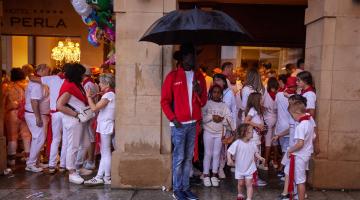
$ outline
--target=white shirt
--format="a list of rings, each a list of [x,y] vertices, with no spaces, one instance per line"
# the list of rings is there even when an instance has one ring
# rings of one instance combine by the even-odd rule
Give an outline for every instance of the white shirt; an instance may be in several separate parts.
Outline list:
[[[98,85],[90,81],[88,82],[84,85],[83,86],[85,91],[90,90],[92,94],[96,94],[99,93],[99,89]],[[98,102],[98,98],[96,97],[93,98],[94,103],[97,103]]]
[[[223,101],[228,107],[231,113],[233,123],[236,124],[237,120],[237,115],[236,100],[233,91],[229,88],[227,88],[227,89],[223,91]]]
[[[193,85],[193,81],[194,73],[191,69],[191,71],[185,71],[186,78],[187,84],[188,98],[189,102],[190,114],[192,114],[192,101]]]
[[[49,114],[50,110],[50,101],[48,96],[45,96],[45,91],[41,84],[35,82],[29,81],[29,83],[26,89],[25,94],[25,110],[30,112],[34,112],[33,111],[31,104],[31,100],[38,100],[39,102],[39,109],[41,114]]]
[[[202,109],[203,125],[204,130],[205,130],[211,133],[218,134],[222,134],[224,126],[235,129],[236,128],[232,120],[231,112],[227,106],[224,102],[217,102],[210,100],[208,100],[206,104]],[[221,117],[224,117],[224,120],[220,123],[215,123],[213,120],[213,115],[217,115]]]
[[[295,134],[295,129],[296,127],[299,123],[295,121],[291,116],[289,119],[289,147],[291,147],[295,145],[295,138],[294,140]]]
[[[101,133],[102,134],[112,134],[114,130],[115,110],[115,104],[116,106],[115,99],[115,93],[111,91],[104,94],[101,98],[102,99],[106,99],[109,101],[107,105],[102,109],[99,112],[97,119],[97,132]]]
[[[249,86],[245,86],[244,88],[243,86],[242,93],[242,102],[241,107],[242,105],[242,110],[245,110],[247,105],[248,98],[251,93],[255,92],[255,90],[254,90],[250,87]]]
[[[239,139],[238,139],[229,147],[228,152],[235,157],[235,177],[252,175],[256,170],[256,166],[254,161],[255,153],[259,151],[258,150],[255,144],[251,142],[250,141],[246,143]]]
[[[289,128],[289,120],[291,117],[290,113],[288,111],[288,105],[289,107],[288,99],[284,94],[283,92],[278,92],[276,95],[275,102],[277,103],[275,104],[277,111],[277,120],[275,128],[275,135],[277,135]],[[284,136],[287,137],[289,136]]]
[[[276,102],[274,101],[270,95],[267,90],[266,90],[264,94],[264,105],[263,105],[265,109],[264,117],[267,119],[271,118],[276,119],[277,117]]]
[[[316,95],[313,91],[309,91],[305,93],[302,96],[306,98],[307,100],[307,104],[306,109],[315,109],[316,105]]]
[[[50,99],[50,109],[54,111],[56,110],[56,105],[60,89],[64,81],[64,79],[62,79],[57,75],[53,75],[51,76],[47,76],[41,77],[41,82],[49,87]]]
[[[304,142],[304,144],[302,148],[293,154],[302,158],[308,159],[311,155],[313,152],[313,148],[314,128],[314,123],[310,120],[305,120],[303,121],[302,121],[296,126],[295,131],[295,135],[294,137],[295,141],[299,140],[303,140]]]
[[[251,122],[258,124],[264,124],[263,118],[258,113],[255,109],[255,108],[252,107],[249,111],[250,112],[246,115],[251,117]],[[251,141],[256,143],[254,144],[261,144],[260,137],[258,133],[254,127],[253,132],[253,139],[252,137]]]

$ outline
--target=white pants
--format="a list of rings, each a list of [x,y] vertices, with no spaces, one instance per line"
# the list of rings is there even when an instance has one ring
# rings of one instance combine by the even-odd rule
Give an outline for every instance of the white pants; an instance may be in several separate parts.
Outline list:
[[[276,121],[277,119],[274,117],[267,117],[269,118],[265,118],[265,121],[268,127],[267,134],[265,136],[265,146],[267,147],[276,146],[277,144],[277,143],[272,141],[273,135],[274,137],[274,132]]]
[[[101,140],[101,158],[99,167],[97,175],[98,178],[104,178],[102,177],[110,178],[111,176],[111,147],[112,135],[108,134],[100,134]]]
[[[46,135],[48,126],[48,123],[49,117],[45,115],[41,115],[43,126],[39,128],[36,124],[36,118],[34,113],[27,113],[26,111],[25,115],[25,119],[32,136],[31,144],[30,149],[30,153],[29,158],[27,162],[27,166],[34,166],[36,165],[38,160],[39,154],[43,146],[46,139]]]
[[[219,166],[220,160],[220,156],[222,144],[221,139],[221,134],[217,134],[211,133],[205,130],[204,133],[203,137],[204,143],[204,154],[203,169],[203,173],[205,174],[209,174],[210,165],[211,159],[212,161],[212,172],[214,173],[218,173]]]
[[[62,128],[62,113],[58,112],[56,112],[51,114],[52,136],[52,141],[50,151],[49,166],[52,167],[56,167],[56,160],[58,153],[59,146],[61,139],[63,126]],[[66,159],[65,152],[63,156],[63,154],[60,155],[62,155],[60,159],[60,165],[61,167],[65,167],[66,163],[65,164]],[[63,145],[62,151],[66,151],[66,146],[64,148],[64,143],[67,144],[66,143],[63,139],[63,142],[62,147]]]
[[[66,168],[69,170],[79,169],[80,167],[76,165],[76,161],[79,150],[79,148],[82,144],[84,142],[89,139],[84,137],[84,124],[79,122],[74,122],[73,120],[75,119],[69,119],[69,116],[64,115],[63,120],[63,133],[66,135],[67,139],[66,161]]]
[[[83,137],[81,145],[80,145],[76,160],[76,165],[78,166],[82,166],[84,162],[85,158],[87,154],[88,149],[90,145],[90,141],[91,143],[93,139],[91,138],[96,138],[91,135],[93,135],[93,131],[89,129],[91,129],[91,125],[89,121],[83,124]]]
[[[294,177],[295,184],[299,184],[307,182],[306,181],[306,168],[307,168],[310,157],[305,157],[295,156],[295,160]],[[285,175],[289,175],[290,167],[290,160],[289,160],[286,165],[284,171]]]

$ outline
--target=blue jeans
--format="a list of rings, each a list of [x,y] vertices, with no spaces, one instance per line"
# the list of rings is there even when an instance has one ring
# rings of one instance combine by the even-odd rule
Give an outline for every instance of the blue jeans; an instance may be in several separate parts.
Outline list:
[[[171,127],[171,135],[172,143],[174,146],[172,157],[172,163],[173,183],[173,187],[174,191],[185,191],[190,188],[189,181],[190,172],[192,168],[192,162],[194,149],[194,145],[196,133],[196,123],[189,124],[183,124],[181,128]]]

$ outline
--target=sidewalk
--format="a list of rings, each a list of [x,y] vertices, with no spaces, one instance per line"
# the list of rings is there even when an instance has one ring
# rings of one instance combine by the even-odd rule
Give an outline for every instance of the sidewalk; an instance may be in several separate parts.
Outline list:
[[[38,174],[27,172],[20,170],[13,176],[0,175],[0,199],[9,200],[37,199],[50,200],[59,200],[63,199],[72,200],[105,200],[109,199],[132,200],[172,200],[171,192],[164,192],[160,190],[128,190],[112,189],[108,186],[87,187],[83,185],[79,185],[69,184],[67,176],[60,173],[53,175],[44,174],[40,173]],[[217,188],[206,188],[202,186],[194,186],[193,191],[199,195],[200,199],[209,200],[236,200],[236,181],[229,178],[221,182],[221,187]],[[360,200],[360,191],[347,191],[343,192],[339,191],[315,191],[311,190],[307,192],[310,200]],[[275,200],[281,190],[281,184],[274,175],[269,179],[270,185],[263,188],[255,188],[254,200]]]

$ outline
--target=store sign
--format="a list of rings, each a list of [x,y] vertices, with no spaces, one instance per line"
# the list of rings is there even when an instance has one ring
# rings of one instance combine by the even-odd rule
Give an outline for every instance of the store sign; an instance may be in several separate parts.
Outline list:
[[[32,0],[30,5],[28,0],[13,0],[3,2],[3,19],[1,24],[2,28],[2,34],[17,35],[32,35],[55,36],[79,36],[84,28],[86,29],[86,25],[82,22],[81,18],[72,7],[70,1],[42,0]]]

